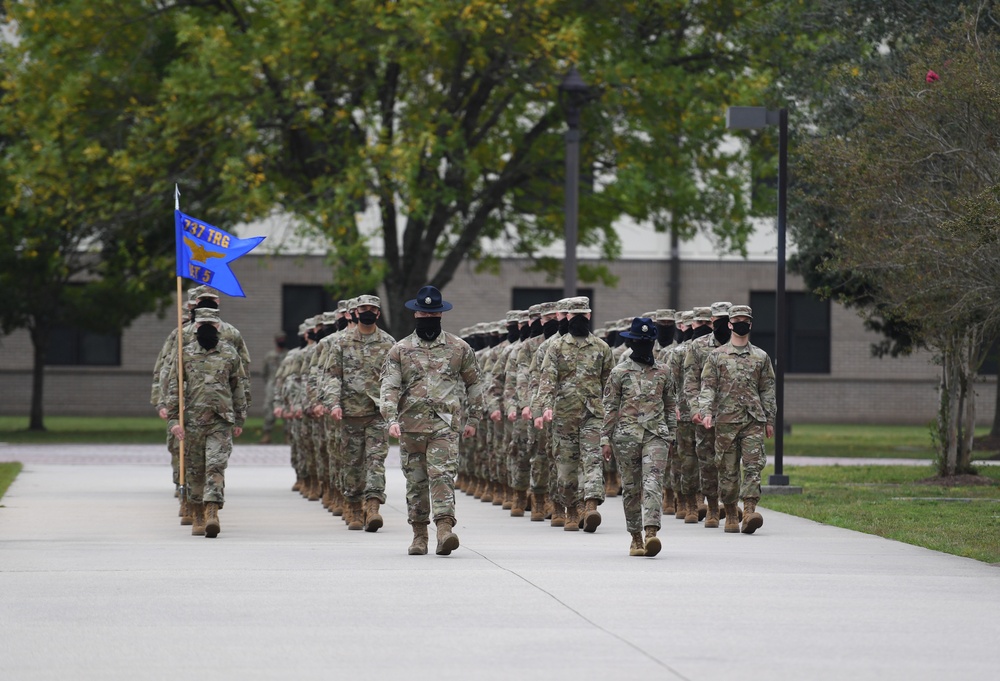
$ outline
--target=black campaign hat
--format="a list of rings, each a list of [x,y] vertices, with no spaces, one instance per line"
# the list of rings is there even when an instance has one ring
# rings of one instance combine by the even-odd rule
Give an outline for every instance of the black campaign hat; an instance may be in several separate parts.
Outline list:
[[[633,319],[629,331],[620,332],[620,336],[634,340],[655,340],[657,337],[657,330],[652,320],[647,317],[638,317]]]
[[[452,309],[452,304],[443,300],[440,291],[434,286],[426,285],[419,290],[415,299],[407,301],[405,305],[406,308],[414,311],[435,312],[444,312]]]

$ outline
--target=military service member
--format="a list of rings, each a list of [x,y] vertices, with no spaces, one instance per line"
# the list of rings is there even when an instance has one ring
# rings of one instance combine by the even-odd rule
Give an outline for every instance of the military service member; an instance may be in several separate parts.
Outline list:
[[[750,306],[736,305],[730,308],[728,325],[732,332],[730,341],[709,354],[702,373],[702,388],[697,405],[704,427],[715,429],[715,454],[719,472],[719,488],[726,511],[725,532],[739,533],[736,503],[740,497],[744,503],[742,533],[753,534],[763,523],[763,517],[755,511],[760,495],[760,474],[766,463],[764,440],[773,436],[776,411],[774,370],[767,353],[748,342],[753,318]],[[740,484],[740,463],[743,467],[743,480]]]
[[[263,430],[260,443],[267,444],[271,442],[271,435],[276,419],[274,412],[275,377],[278,369],[287,354],[287,339],[285,333],[280,333],[275,336],[274,347],[265,357],[262,370],[262,377],[265,382],[264,413]]]
[[[396,343],[390,350],[383,370],[380,396],[381,414],[389,424],[389,435],[399,438],[401,462],[406,479],[408,520],[413,530],[413,540],[408,551],[410,555],[427,554],[427,527],[432,516],[437,526],[437,555],[448,555],[459,547],[459,538],[453,531],[455,520],[454,482],[458,464],[458,436],[473,437],[485,410],[478,366],[472,348],[460,338],[441,330],[442,314],[452,307],[434,286],[423,286],[415,299],[405,302],[406,308],[414,311],[416,325],[415,332]]]
[[[631,348],[631,354],[611,371],[603,396],[604,416],[602,432],[602,449],[605,459],[610,460],[613,449],[620,473],[627,529],[632,537],[629,554],[633,556],[655,556],[662,548],[657,533],[661,525],[663,472],[667,464],[669,442],[672,438],[670,423],[675,422],[673,392],[666,366],[655,361],[654,348],[657,332],[651,318],[635,318],[627,331],[621,333]],[[642,535],[643,528],[646,532],[645,541]]]
[[[232,449],[232,439],[241,435],[248,407],[244,389],[246,382],[243,363],[232,344],[220,339],[220,319],[216,309],[203,308],[196,310],[195,342],[187,344],[183,349],[184,401],[184,429],[179,425],[179,387],[176,372],[171,371],[166,394],[170,433],[185,443],[185,481],[188,499],[194,515],[192,534],[215,538],[221,530],[218,512],[224,505],[225,472]]]

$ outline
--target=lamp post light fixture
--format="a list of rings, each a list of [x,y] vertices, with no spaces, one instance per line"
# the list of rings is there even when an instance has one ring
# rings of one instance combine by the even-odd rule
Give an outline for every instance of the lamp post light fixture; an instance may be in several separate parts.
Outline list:
[[[576,297],[577,287],[577,268],[576,253],[577,245],[580,169],[580,121],[582,109],[589,99],[590,87],[585,83],[574,64],[559,86],[559,98],[565,112],[568,128],[565,135],[566,149],[565,169],[565,247],[564,270],[564,297]]]
[[[775,350],[776,403],[777,411],[775,423],[775,472],[769,478],[768,485],[789,486],[789,477],[783,474],[784,396],[784,379],[787,351],[787,316],[785,286],[787,182],[787,156],[788,114],[785,108],[774,111],[761,107],[729,107],[726,116],[726,128],[734,130],[759,129],[776,124],[779,128],[779,145],[777,235],[778,242],[777,263]]]

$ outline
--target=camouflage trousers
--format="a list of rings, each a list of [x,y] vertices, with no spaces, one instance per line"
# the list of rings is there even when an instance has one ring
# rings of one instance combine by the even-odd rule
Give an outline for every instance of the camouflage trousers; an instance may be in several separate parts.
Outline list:
[[[302,419],[293,419],[289,421],[291,441],[290,453],[292,466],[295,471],[297,478],[302,479],[306,477],[306,464],[304,450],[302,443],[304,428]]]
[[[718,497],[719,483],[719,474],[717,465],[715,461],[715,442],[716,436],[715,429],[709,429],[699,424],[695,424],[695,431],[696,440],[695,447],[698,461],[701,485],[701,492],[708,497]]]
[[[274,404],[274,387],[273,383],[269,383],[266,388],[265,392],[264,403],[263,432],[270,433],[275,425],[276,418],[273,412]]]
[[[663,490],[673,490],[679,493],[680,489],[680,466],[679,457],[677,453],[676,442],[670,445],[668,453],[668,461],[664,468],[663,477]]]
[[[587,413],[582,416],[556,418],[553,432],[555,444],[555,464],[557,480],[555,494],[555,501],[565,506],[589,499],[595,499],[602,504],[605,496],[603,462],[600,445],[602,420]]]
[[[454,484],[458,460],[458,433],[450,428],[443,428],[431,433],[421,433],[403,432],[400,438],[400,452],[401,462],[406,481],[408,523],[427,523],[430,519],[455,518],[455,505]]]
[[[343,491],[344,485],[344,453],[343,428],[342,423],[329,418],[326,422],[327,436],[324,445],[323,454],[327,460],[326,480],[330,488]]]
[[[663,488],[662,482],[663,472],[667,466],[668,444],[664,439],[645,431],[641,438],[614,438],[612,442],[622,483],[622,491],[627,530],[631,533],[641,531],[645,527],[651,526],[659,528],[661,523]]]
[[[329,465],[328,444],[330,435],[329,431],[332,430],[332,421],[325,418],[313,418],[313,434],[315,457],[315,476],[320,480],[326,482],[329,477]]]
[[[300,426],[299,449],[304,477],[314,477],[316,474],[316,453],[315,449],[316,445],[313,435],[315,420],[309,417],[304,416],[300,421]]]
[[[225,473],[232,450],[232,425],[222,420],[207,424],[185,425],[184,456],[185,483],[187,499],[196,503],[205,502],[218,503],[220,507],[224,504]]]
[[[530,481],[531,491],[536,494],[550,494],[550,471],[552,464],[550,453],[551,429],[550,424],[545,424],[541,430],[535,429],[531,450],[530,473]]]
[[[517,418],[511,425],[513,434],[508,451],[508,462],[507,466],[509,479],[508,483],[514,490],[525,491],[529,489],[531,478],[532,436],[533,426],[523,419]]]
[[[680,474],[679,485],[681,494],[697,494],[700,490],[700,483],[698,461],[695,446],[695,423],[688,421],[677,421],[677,448]]]
[[[377,499],[381,503],[385,503],[385,460],[388,454],[387,423],[378,414],[364,417],[345,417],[341,423],[343,451],[343,495],[349,501],[361,501],[371,498]]]
[[[764,443],[765,437],[765,424],[758,422],[741,424],[715,424],[715,454],[719,472],[719,482],[720,496],[723,503],[734,503],[741,499],[759,500],[760,494],[761,473],[767,461]],[[741,462],[743,469],[742,485],[740,481],[740,470]]]

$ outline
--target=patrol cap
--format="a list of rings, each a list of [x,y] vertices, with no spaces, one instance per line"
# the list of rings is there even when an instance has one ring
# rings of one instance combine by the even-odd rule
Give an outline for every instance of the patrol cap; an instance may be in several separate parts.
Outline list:
[[[632,318],[623,318],[618,320],[615,328],[620,332],[626,331],[631,327]]]
[[[335,310],[331,311],[324,311],[321,316],[321,323],[325,325],[336,325],[339,315],[339,311]]]
[[[507,323],[506,319],[502,320],[499,320],[493,323],[493,327],[492,332],[498,334],[505,335],[508,333],[507,328]]]
[[[687,310],[682,313],[682,322],[688,324],[694,321],[695,314],[694,310]]]
[[[572,298],[563,298],[555,303],[555,312],[568,313],[571,304]]]
[[[556,311],[556,302],[545,302],[540,304],[539,305],[539,312],[540,316],[553,315]]]
[[[711,305],[711,317],[724,317],[729,316],[729,310],[733,303],[727,302],[716,302]]]
[[[619,333],[623,337],[635,340],[649,340],[657,338],[657,331],[651,318],[647,317],[638,317],[631,320],[630,325],[628,330]]]
[[[569,314],[584,314],[591,313],[590,302],[588,296],[577,296],[569,299],[568,308],[566,311]]]
[[[219,297],[218,293],[213,289],[208,286],[203,285],[199,285],[188,290],[189,297],[195,300],[203,298],[213,298],[218,299]]]
[[[376,307],[381,309],[381,305],[380,298],[377,296],[369,294],[364,294],[357,297],[357,306],[367,305]]]
[[[298,335],[303,336],[301,335],[305,335],[308,330],[308,328],[305,323],[301,323],[298,328]]]
[[[338,312],[345,312],[347,311],[347,307],[348,301],[346,300],[342,300],[338,301],[338,306],[337,308]]]
[[[204,322],[208,322],[217,323],[221,322],[218,310],[213,308],[197,308],[195,311],[195,323]]]
[[[518,323],[530,323],[531,319],[530,310],[522,310],[518,316]]]
[[[520,310],[509,310],[505,316],[505,324],[514,322],[518,322],[522,311]]]
[[[650,311],[648,312],[644,312],[641,316],[641,317],[648,318],[652,319],[655,323],[655,318],[656,312],[654,311]]]
[[[734,305],[730,307],[729,316],[731,319],[738,316],[744,317],[752,319],[752,310],[750,306],[744,305]]]
[[[348,299],[347,304],[347,311],[354,310],[358,307],[358,298],[354,298]]]
[[[695,307],[693,310],[693,321],[700,321],[707,322],[711,321],[712,311],[710,307]]]
[[[321,324],[322,322],[322,315],[317,315],[308,318],[304,320],[304,324],[310,329]]]
[[[541,316],[541,304],[534,304],[529,307],[528,312],[529,318],[533,319],[537,318]]]
[[[676,322],[677,312],[673,309],[658,309],[654,314],[654,320],[656,323],[669,321]]]

